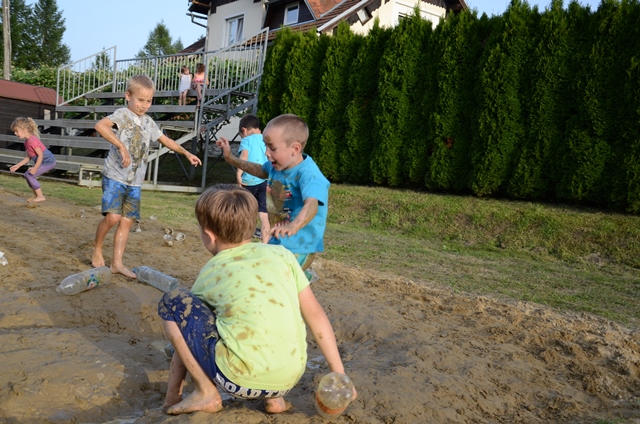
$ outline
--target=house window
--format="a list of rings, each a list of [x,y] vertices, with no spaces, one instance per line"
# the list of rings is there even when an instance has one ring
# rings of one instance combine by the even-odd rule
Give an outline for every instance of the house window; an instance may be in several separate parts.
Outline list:
[[[226,20],[226,26],[227,34],[227,46],[231,45],[243,39],[243,23],[244,19],[243,16],[237,16]]]
[[[361,24],[363,24],[370,20],[372,16],[368,9],[366,7],[361,9],[357,12],[357,15]]]
[[[284,20],[284,24],[286,25],[290,25],[298,23],[299,15],[299,6],[298,2],[293,4],[289,5],[286,7]]]

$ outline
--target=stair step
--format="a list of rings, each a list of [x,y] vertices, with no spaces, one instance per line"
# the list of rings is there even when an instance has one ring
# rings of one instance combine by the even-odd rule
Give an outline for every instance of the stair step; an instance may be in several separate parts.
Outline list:
[[[85,129],[90,128],[94,128],[98,120],[84,119],[73,119],[51,120],[34,119],[37,125],[47,127],[72,128],[78,129],[83,128]],[[195,126],[195,122],[191,120],[154,121],[162,128],[167,126],[176,127],[180,127],[189,129],[193,129]]]
[[[120,105],[98,105],[94,106],[56,106],[56,112],[77,112],[100,113],[111,113],[124,106]],[[195,104],[191,105],[182,106],[172,105],[152,105],[146,113],[193,113],[197,110]]]
[[[88,99],[125,99],[125,92],[94,92],[84,95]],[[154,91],[154,98],[164,98],[179,97],[179,90],[170,90],[168,91]],[[206,89],[206,96],[216,96],[222,93],[224,90],[214,89]],[[190,97],[196,97],[196,90],[189,90],[187,95]]]

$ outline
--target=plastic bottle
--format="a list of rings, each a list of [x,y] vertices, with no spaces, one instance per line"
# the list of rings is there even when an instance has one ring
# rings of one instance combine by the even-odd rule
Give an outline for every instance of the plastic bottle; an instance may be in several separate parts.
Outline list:
[[[136,275],[137,279],[142,282],[150,285],[166,293],[178,287],[180,282],[175,278],[152,268],[147,266],[140,266],[132,270]]]
[[[315,395],[315,403],[318,414],[325,418],[336,418],[344,412],[350,403],[353,397],[353,384],[348,376],[339,373],[331,372],[323,377],[319,383]]]
[[[110,282],[112,274],[109,267],[103,266],[68,276],[60,283],[56,290],[57,292],[66,294],[67,295],[74,295],[93,288],[101,284]]]

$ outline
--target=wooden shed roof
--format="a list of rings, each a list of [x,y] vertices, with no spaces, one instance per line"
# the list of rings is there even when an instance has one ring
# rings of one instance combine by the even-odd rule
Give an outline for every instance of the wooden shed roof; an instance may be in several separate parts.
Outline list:
[[[0,80],[0,99],[4,98],[27,101],[29,102],[56,106],[56,91],[52,89],[13,81]]]

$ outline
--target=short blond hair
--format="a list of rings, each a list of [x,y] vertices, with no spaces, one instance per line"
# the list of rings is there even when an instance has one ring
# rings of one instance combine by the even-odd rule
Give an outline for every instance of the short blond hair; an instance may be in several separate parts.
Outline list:
[[[17,117],[12,123],[10,128],[13,132],[17,128],[25,129],[37,137],[39,137],[39,133],[37,125],[33,119],[29,117]]]
[[[139,89],[149,89],[155,91],[155,86],[153,82],[149,77],[142,75],[137,75],[130,78],[127,83],[126,92],[133,95],[135,91]]]
[[[293,114],[282,114],[270,120],[265,127],[265,131],[270,127],[281,127],[284,140],[283,140],[287,146],[291,146],[295,142],[299,142],[303,150],[306,145],[309,134],[308,126],[304,120],[298,116]]]
[[[198,198],[195,208],[196,217],[202,229],[211,231],[222,243],[236,244],[251,238],[255,231],[258,209],[258,202],[247,190],[236,185],[226,184],[219,184],[208,189]]]

